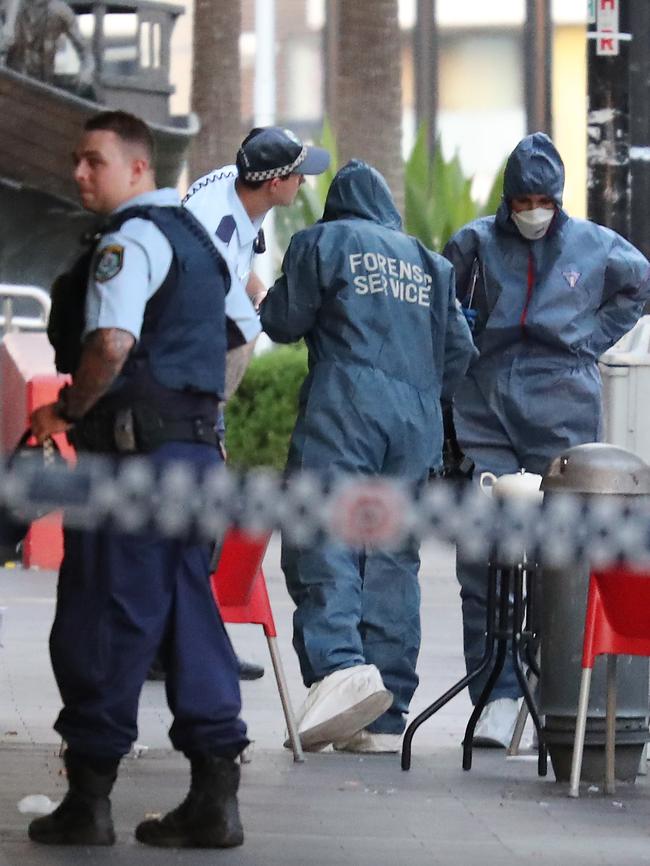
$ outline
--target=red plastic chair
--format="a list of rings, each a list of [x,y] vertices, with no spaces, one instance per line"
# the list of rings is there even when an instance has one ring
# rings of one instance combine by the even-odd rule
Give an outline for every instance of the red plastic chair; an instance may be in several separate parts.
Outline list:
[[[270,532],[255,537],[233,529],[227,532],[222,545],[217,565],[211,576],[211,584],[214,597],[220,609],[224,622],[255,624],[263,626],[268,645],[295,762],[302,762],[304,757],[290,700],[285,676],[277,644],[277,635],[262,567],[263,559],[271,537]]]
[[[616,666],[616,656],[622,654],[650,657],[650,573],[622,566],[592,573],[590,577],[583,646],[582,671],[571,772],[569,796],[578,797],[584,745],[591,677],[595,656],[607,654],[607,673],[605,783],[605,793],[613,793],[615,789]]]

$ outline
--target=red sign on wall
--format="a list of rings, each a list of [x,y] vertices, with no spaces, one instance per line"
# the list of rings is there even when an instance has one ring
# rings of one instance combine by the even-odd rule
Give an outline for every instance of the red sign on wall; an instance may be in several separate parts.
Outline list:
[[[620,0],[596,0],[597,4],[597,28],[598,34],[597,41],[596,54],[603,56],[614,56],[619,54],[619,8]]]

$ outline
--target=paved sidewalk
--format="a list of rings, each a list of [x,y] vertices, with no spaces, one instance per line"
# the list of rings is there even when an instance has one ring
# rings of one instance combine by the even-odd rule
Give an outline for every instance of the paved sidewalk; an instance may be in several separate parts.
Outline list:
[[[622,786],[614,797],[591,791],[577,801],[567,799],[565,786],[536,776],[536,759],[531,753],[508,761],[500,751],[475,751],[473,771],[463,773],[459,743],[469,711],[468,698],[463,694],[421,728],[414,741],[412,771],[401,772],[398,756],[309,755],[304,765],[294,765],[290,753],[282,749],[284,723],[261,627],[233,626],[230,630],[237,650],[247,659],[263,663],[268,671],[262,680],[243,684],[244,712],[254,744],[252,762],[244,766],[240,799],[246,835],[244,847],[231,851],[164,851],[144,848],[133,840],[133,826],[147,813],[167,810],[185,796],[188,782],[187,762],[169,750],[166,732],[170,720],[161,683],[146,683],[141,699],[139,744],[147,747],[138,758],[124,760],[113,797],[118,843],[111,849],[47,848],[29,843],[24,832],[30,816],[19,813],[17,803],[27,794],[44,794],[56,801],[66,789],[51,725],[60,704],[47,657],[47,637],[54,609],[55,576],[49,572],[0,569],[0,605],[5,606],[0,662],[0,866],[31,866],[35,864],[180,864],[227,863],[231,866],[329,866],[334,863],[349,866],[448,866],[501,866],[506,863],[650,866],[650,785],[644,776],[633,786]],[[412,707],[416,713],[462,674],[460,616],[451,550],[430,544],[423,551],[423,648],[419,665],[421,684]],[[280,647],[295,706],[304,694],[290,640],[291,604],[284,591],[279,566],[279,545],[274,540],[264,565],[280,640]]]

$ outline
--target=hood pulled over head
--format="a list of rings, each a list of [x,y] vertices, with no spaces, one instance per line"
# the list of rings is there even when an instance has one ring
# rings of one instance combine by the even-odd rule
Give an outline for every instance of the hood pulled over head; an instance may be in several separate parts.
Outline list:
[[[559,153],[547,134],[540,132],[536,132],[523,138],[509,156],[504,173],[504,199],[509,203],[513,198],[528,195],[545,195],[553,199],[561,208],[565,174],[563,162]]]
[[[322,222],[348,218],[366,219],[390,228],[399,230],[402,224],[400,214],[395,206],[391,192],[384,178],[375,168],[360,160],[353,159],[343,166],[334,177],[327,195]]]

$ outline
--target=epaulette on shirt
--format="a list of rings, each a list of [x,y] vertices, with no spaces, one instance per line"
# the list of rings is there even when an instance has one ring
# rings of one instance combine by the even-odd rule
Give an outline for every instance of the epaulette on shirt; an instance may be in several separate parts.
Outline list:
[[[229,243],[236,228],[236,222],[232,214],[226,214],[221,220],[216,230],[216,236],[226,245]]]

